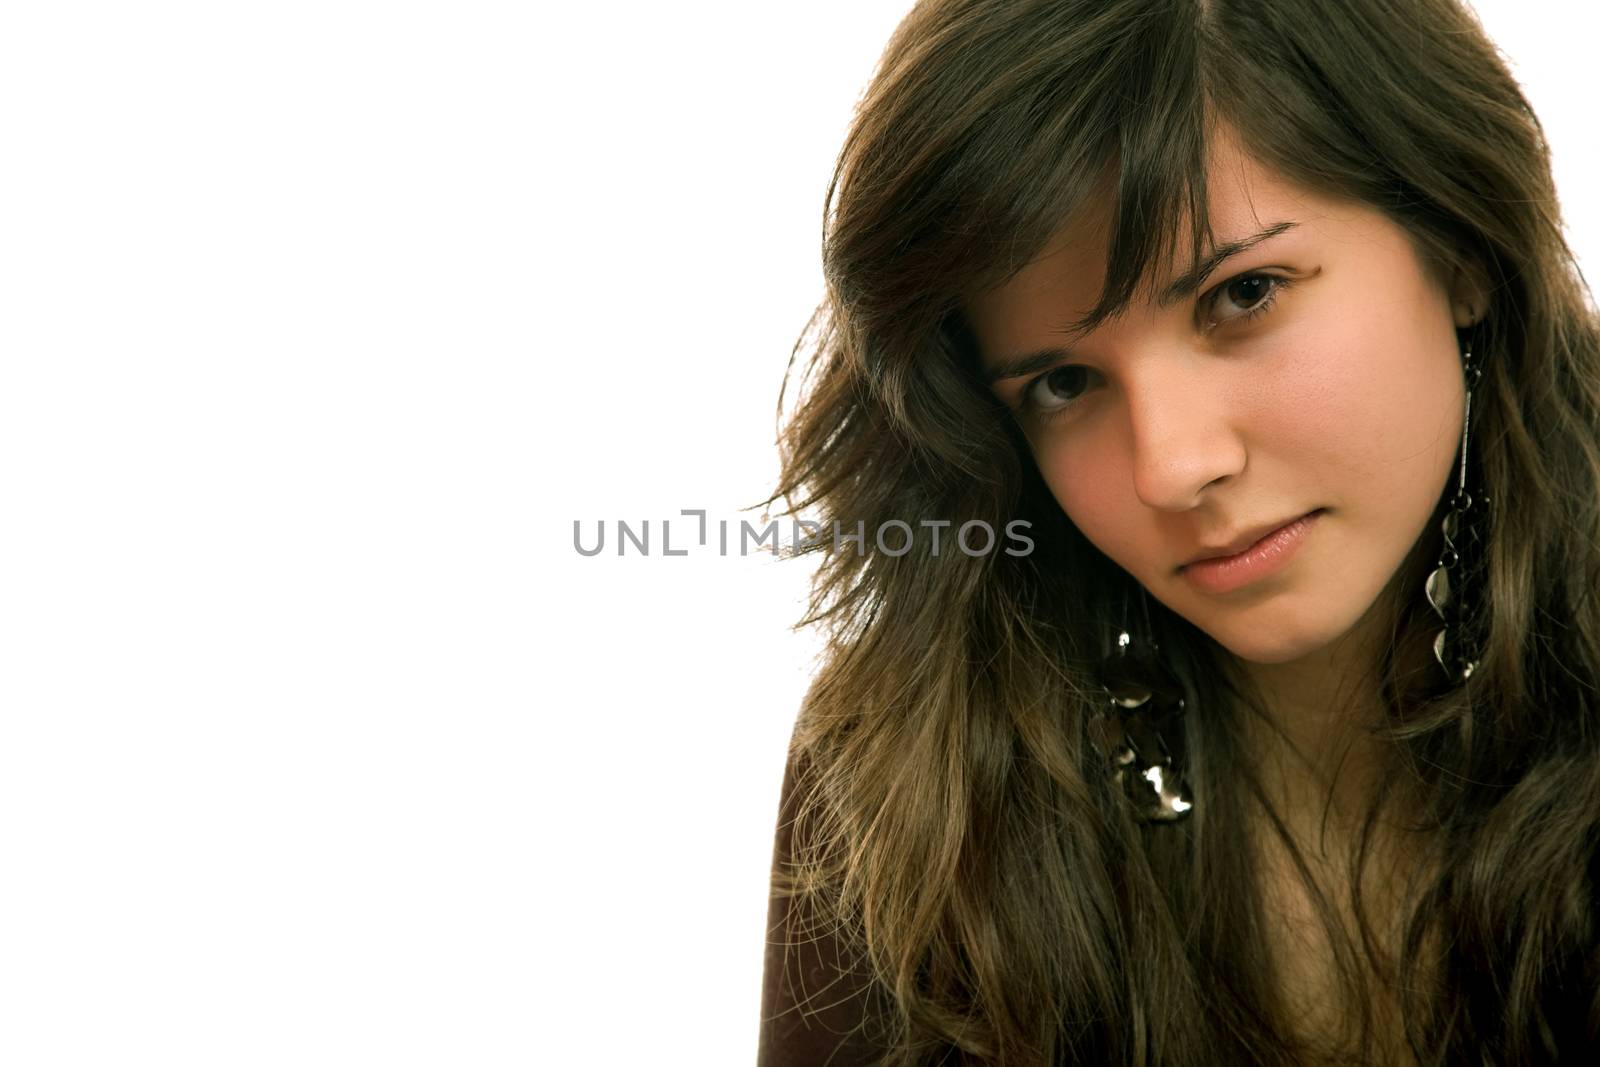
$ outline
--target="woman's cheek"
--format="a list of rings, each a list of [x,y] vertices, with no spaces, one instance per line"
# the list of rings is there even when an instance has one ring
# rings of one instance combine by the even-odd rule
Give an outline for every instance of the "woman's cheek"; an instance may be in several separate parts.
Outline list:
[[[1118,536],[1134,518],[1131,473],[1108,449],[1079,441],[1080,446],[1070,451],[1062,448],[1047,449],[1037,454],[1041,475],[1063,511],[1083,535],[1114,559],[1118,556],[1106,548],[1125,542],[1125,537]]]
[[[1332,473],[1326,465],[1331,458],[1335,468],[1355,459],[1370,440],[1368,423],[1376,397],[1366,384],[1364,375],[1355,372],[1356,355],[1366,344],[1359,329],[1337,337],[1313,336],[1286,347],[1279,357],[1275,373],[1264,379],[1268,384],[1249,406],[1243,423],[1253,452],[1267,453],[1256,457],[1292,467],[1297,480],[1314,485],[1320,473]]]

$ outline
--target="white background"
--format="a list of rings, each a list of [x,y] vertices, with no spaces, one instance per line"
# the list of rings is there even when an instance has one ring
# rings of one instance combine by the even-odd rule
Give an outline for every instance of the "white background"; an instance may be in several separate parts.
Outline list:
[[[798,616],[806,565],[766,556],[660,555],[661,520],[693,507],[736,523],[772,484],[775,397],[789,350],[822,290],[817,258],[824,188],[852,106],[905,0],[592,5],[319,3],[10,5],[0,29],[0,1059],[8,1064],[741,1064],[753,1058],[772,829],[783,753],[815,644],[786,628]],[[1516,64],[1552,139],[1574,247],[1600,263],[1600,157],[1593,148],[1592,5],[1485,1],[1479,9]],[[615,556],[615,520],[651,521],[652,555]],[[571,524],[606,520],[613,540],[592,560],[574,552]]]

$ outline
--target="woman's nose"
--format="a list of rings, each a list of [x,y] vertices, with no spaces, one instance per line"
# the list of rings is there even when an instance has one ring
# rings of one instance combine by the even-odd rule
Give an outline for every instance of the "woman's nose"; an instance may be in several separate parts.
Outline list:
[[[1131,439],[1133,480],[1137,497],[1149,507],[1165,511],[1187,511],[1200,505],[1202,490],[1243,472],[1247,454],[1235,424],[1235,413],[1225,396],[1220,395],[1214,375],[1204,375],[1204,367],[1180,368],[1173,361],[1150,367],[1127,385],[1127,406]]]

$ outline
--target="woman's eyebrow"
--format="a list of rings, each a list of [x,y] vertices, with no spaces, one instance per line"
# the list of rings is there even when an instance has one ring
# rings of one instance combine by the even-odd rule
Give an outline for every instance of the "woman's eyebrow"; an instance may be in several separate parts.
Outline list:
[[[1217,245],[1191,269],[1168,285],[1158,299],[1159,306],[1166,307],[1194,293],[1227,260],[1296,227],[1296,222],[1285,221],[1275,223],[1256,233]],[[998,361],[984,373],[985,386],[992,386],[999,381],[1030,376],[1071,357],[1071,350],[1063,346],[1055,346]]]
[[[1044,349],[1023,355],[1011,357],[996,364],[984,373],[985,386],[992,386],[999,381],[1031,376],[1057,363],[1072,358],[1070,349],[1058,346]]]
[[[1252,235],[1216,245],[1211,252],[1198,261],[1193,268],[1172,282],[1161,295],[1158,302],[1164,308],[1196,292],[1211,274],[1228,259],[1244,252],[1267,240],[1294,228],[1298,223],[1287,221],[1274,224]]]

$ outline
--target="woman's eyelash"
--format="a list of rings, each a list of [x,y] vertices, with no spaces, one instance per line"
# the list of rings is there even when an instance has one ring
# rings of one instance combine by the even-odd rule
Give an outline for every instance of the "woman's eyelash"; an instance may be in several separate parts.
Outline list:
[[[1091,368],[1073,364],[1068,364],[1052,368],[1032,379],[1025,385],[1021,397],[1020,410],[1023,415],[1045,424],[1065,415],[1076,406],[1076,399],[1067,402],[1056,408],[1043,408],[1034,398],[1035,391],[1039,385],[1052,375],[1061,371],[1077,367],[1088,373],[1093,373]]]
[[[1238,285],[1256,282],[1266,283],[1266,290],[1250,307],[1242,309],[1238,314],[1220,319],[1213,318],[1208,325],[1208,329],[1231,322],[1251,320],[1263,314],[1273,306],[1279,296],[1291,283],[1289,279],[1279,275],[1257,270],[1241,274],[1227,280],[1208,292],[1202,302],[1214,316],[1219,301],[1228,295],[1229,291]]]
[[[1264,314],[1272,308],[1283,291],[1290,286],[1291,281],[1283,276],[1258,270],[1234,276],[1208,291],[1199,302],[1212,316],[1205,327],[1208,332],[1231,323],[1250,321]],[[1069,364],[1052,368],[1029,380],[1022,390],[1020,408],[1022,414],[1039,422],[1048,423],[1065,415],[1078,405],[1075,398],[1055,408],[1043,408],[1034,398],[1035,390],[1052,374],[1076,365]],[[1219,318],[1215,314],[1219,301],[1226,297],[1233,287],[1257,282],[1266,284],[1265,292],[1259,295],[1254,303],[1233,315]],[[1083,367],[1085,371],[1093,373],[1091,368]]]

